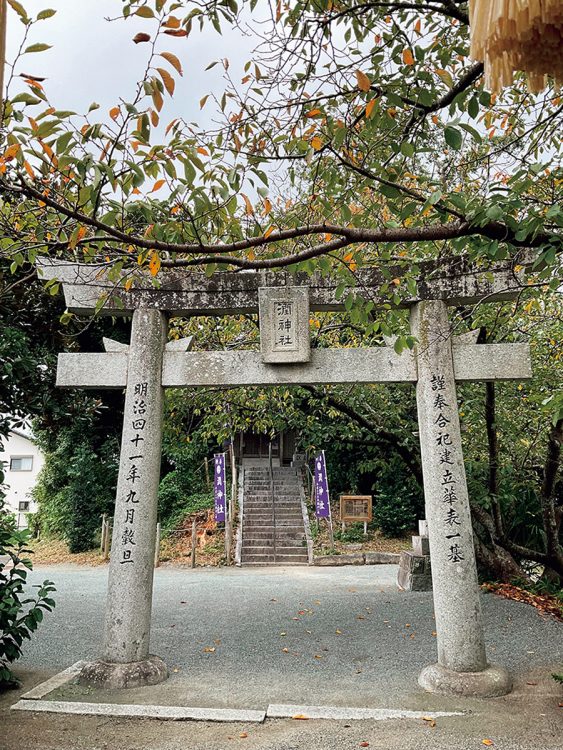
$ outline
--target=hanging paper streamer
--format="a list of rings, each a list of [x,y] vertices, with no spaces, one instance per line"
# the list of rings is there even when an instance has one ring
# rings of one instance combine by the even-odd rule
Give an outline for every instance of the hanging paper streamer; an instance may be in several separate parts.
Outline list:
[[[469,0],[471,44],[471,58],[485,62],[485,88],[495,92],[513,83],[514,70],[527,73],[529,91],[536,94],[547,85],[546,76],[552,76],[557,87],[563,85],[563,2],[559,0]]]
[[[330,508],[327,473],[324,450],[315,459],[315,510],[317,518],[326,518],[330,517]]]
[[[216,522],[226,522],[226,487],[225,464],[225,454],[215,454],[214,459],[214,516]]]

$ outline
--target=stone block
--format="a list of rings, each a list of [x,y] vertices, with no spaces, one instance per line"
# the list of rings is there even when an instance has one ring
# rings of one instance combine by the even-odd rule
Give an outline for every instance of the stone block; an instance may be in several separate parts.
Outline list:
[[[413,551],[415,555],[422,556],[428,556],[430,553],[429,542],[429,538],[426,536],[412,536],[412,541]]]
[[[428,536],[428,524],[427,520],[419,520],[418,525],[419,531],[419,535],[422,536]]]
[[[272,364],[281,363],[300,363],[307,362],[311,359],[309,325],[309,288],[288,286],[289,287],[262,287],[258,289],[260,336],[260,345],[263,362]]]
[[[418,556],[409,551],[401,552],[400,558],[397,583],[400,588],[408,591],[427,591],[432,590],[432,579],[430,573],[430,556]]]
[[[399,564],[400,555],[398,553],[376,552],[365,552],[365,565],[388,564]]]
[[[334,555],[329,555],[317,557],[314,558],[314,566],[332,566],[355,565],[361,565],[365,564],[364,553],[350,553],[352,554]]]

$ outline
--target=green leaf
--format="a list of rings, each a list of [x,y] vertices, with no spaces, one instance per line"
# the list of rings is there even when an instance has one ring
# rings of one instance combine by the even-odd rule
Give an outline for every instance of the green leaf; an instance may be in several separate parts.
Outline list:
[[[474,119],[478,116],[480,107],[479,106],[479,101],[477,97],[473,96],[468,103],[467,111],[470,117]]]
[[[447,144],[451,147],[456,150],[460,150],[462,143],[462,137],[461,133],[458,129],[451,126],[447,126],[444,131],[444,136]]]
[[[44,10],[39,12],[37,16],[37,20],[44,20],[49,18],[53,16],[57,13],[57,11],[53,9],[46,9]]]
[[[40,52],[45,51],[52,48],[52,46],[45,43],[36,43],[29,46],[24,50],[23,54]]]

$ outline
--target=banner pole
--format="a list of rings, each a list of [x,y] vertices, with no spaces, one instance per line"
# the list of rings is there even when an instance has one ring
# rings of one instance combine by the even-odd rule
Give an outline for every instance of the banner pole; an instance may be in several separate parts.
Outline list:
[[[329,535],[331,547],[332,550],[334,550],[334,536],[333,527],[331,506],[330,499],[330,493],[328,483],[328,477],[326,461],[325,452],[326,451],[322,450],[324,472],[326,480],[327,490],[328,518]]]

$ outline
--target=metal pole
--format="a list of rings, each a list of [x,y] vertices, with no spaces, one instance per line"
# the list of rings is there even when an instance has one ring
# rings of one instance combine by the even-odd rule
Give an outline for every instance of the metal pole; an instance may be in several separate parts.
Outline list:
[[[156,540],[155,547],[154,566],[155,568],[159,567],[160,563],[160,549],[161,529],[161,525],[158,521],[156,528]]]
[[[191,548],[191,567],[194,568],[196,567],[196,554],[197,534],[196,521],[194,520],[192,525]]]
[[[107,515],[104,513],[102,516],[101,539],[100,537],[100,554],[103,554],[104,550],[105,538],[107,518]]]

